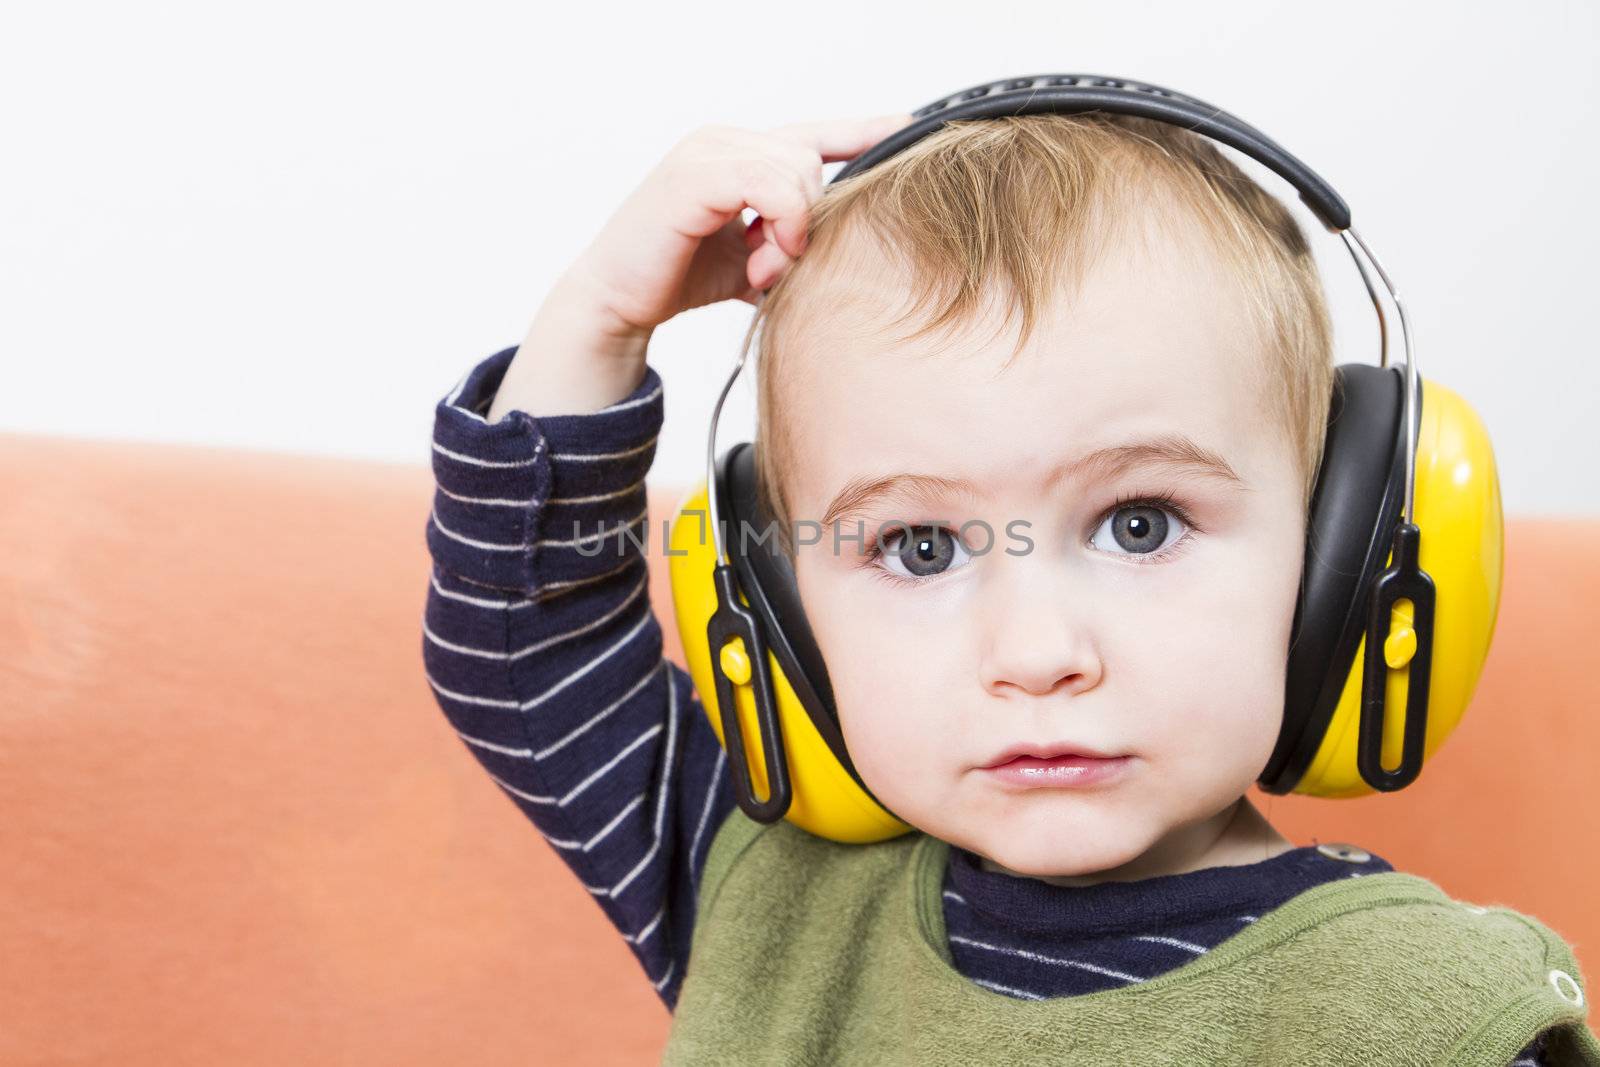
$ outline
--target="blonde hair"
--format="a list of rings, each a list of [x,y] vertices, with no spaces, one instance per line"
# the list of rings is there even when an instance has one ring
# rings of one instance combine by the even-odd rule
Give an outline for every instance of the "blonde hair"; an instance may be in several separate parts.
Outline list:
[[[1303,473],[1302,506],[1308,508],[1324,444],[1333,379],[1331,327],[1313,255],[1294,217],[1203,137],[1158,121],[1098,114],[1044,114],[952,122],[872,168],[828,185],[809,215],[807,249],[762,301],[758,356],[758,485],[785,552],[793,556],[791,503],[785,494],[783,474],[793,463],[796,432],[781,396],[797,384],[805,320],[837,310],[840,288],[819,283],[847,276],[864,237],[907,272],[915,294],[892,325],[921,320],[906,339],[971,323],[997,294],[1006,298],[1005,325],[1020,311],[1019,352],[1054,294],[1079,283],[1097,253],[1139,214],[1125,209],[1146,204],[1183,209],[1240,281],[1248,309],[1269,353],[1255,384],[1296,455]]]

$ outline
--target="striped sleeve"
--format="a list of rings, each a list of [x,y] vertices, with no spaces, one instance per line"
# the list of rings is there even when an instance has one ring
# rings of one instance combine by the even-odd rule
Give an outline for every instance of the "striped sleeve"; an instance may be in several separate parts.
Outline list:
[[[663,657],[662,633],[649,603],[645,553],[664,521],[646,514],[646,481],[664,411],[662,380],[651,366],[633,393],[595,414],[535,417],[516,409],[491,424],[485,415],[516,351],[513,346],[477,363],[436,406],[432,455],[435,492],[425,537],[433,565],[423,624],[423,665],[436,701],[470,753],[577,876],[625,939],[669,1010],[674,1006],[687,962],[699,879],[713,833],[734,805],[725,759],[687,673]]]

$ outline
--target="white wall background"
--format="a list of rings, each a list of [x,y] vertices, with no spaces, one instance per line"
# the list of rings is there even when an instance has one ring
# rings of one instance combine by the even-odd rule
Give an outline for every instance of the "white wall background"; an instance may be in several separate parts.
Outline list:
[[[706,121],[751,126],[908,110],[967,85],[1013,75],[1082,70],[1148,80],[1200,96],[1261,127],[1334,182],[1399,283],[1420,331],[1422,371],[1459,391],[1482,413],[1495,440],[1508,512],[1600,514],[1594,459],[1600,374],[1592,323],[1597,276],[1597,13],[1589,0],[1474,3],[1033,0],[1008,4],[364,4],[14,4],[0,22],[0,429],[264,448],[426,463],[433,406],[473,361],[519,340],[547,287],[657,159],[683,134]],[[698,473],[708,412],[749,316],[748,306],[730,303],[686,314],[657,331],[650,358],[667,382],[667,416],[653,477],[685,482]],[[1372,327],[1340,245],[1317,229],[1339,315],[1341,360],[1375,361]],[[723,432],[750,434],[748,375]]]

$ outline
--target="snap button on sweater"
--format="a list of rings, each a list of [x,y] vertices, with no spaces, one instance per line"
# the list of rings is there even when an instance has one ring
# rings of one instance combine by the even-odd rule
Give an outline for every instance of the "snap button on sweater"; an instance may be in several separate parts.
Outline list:
[[[1367,863],[1371,858],[1369,852],[1352,845],[1340,843],[1336,844],[1321,844],[1317,846],[1318,851],[1330,857],[1354,863]]]
[[[1549,980],[1558,995],[1564,1000],[1576,1006],[1581,1006],[1583,1002],[1583,992],[1573,977],[1566,972],[1555,968],[1549,972]],[[1570,987],[1570,995],[1566,987]]]

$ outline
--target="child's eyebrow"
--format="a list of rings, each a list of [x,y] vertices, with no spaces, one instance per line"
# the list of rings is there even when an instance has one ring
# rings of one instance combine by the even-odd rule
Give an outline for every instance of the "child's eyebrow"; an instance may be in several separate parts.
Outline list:
[[[1110,480],[1139,467],[1161,466],[1179,472],[1213,478],[1239,489],[1247,485],[1225,458],[1182,434],[1171,433],[1104,447],[1064,461],[1049,470],[1039,485],[1040,493],[1050,491],[1060,482],[1067,479]],[[910,473],[903,473],[874,478],[856,478],[835,494],[824,515],[823,527],[830,527],[840,519],[862,511],[883,500],[899,496],[944,496],[965,500],[977,497],[977,486],[967,479]]]

